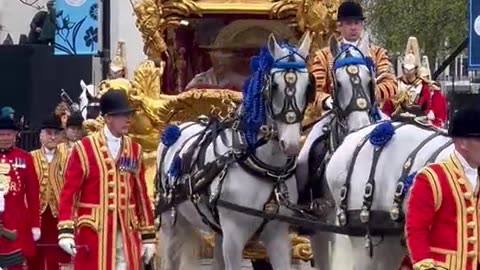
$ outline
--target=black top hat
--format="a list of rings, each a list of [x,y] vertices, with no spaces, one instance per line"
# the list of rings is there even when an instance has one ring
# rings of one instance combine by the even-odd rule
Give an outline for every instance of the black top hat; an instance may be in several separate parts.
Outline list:
[[[67,119],[66,127],[72,127],[70,126],[77,127],[82,127],[84,119],[81,113],[79,112],[74,112],[73,114],[69,116],[68,121]]]
[[[465,137],[480,138],[480,109],[472,108],[466,109],[460,109],[454,112],[450,121],[448,132],[450,136],[455,137]]]
[[[101,96],[100,101],[100,108],[102,115],[130,114],[134,112],[136,108],[130,107],[128,101],[128,97],[123,90],[110,89]]]
[[[338,9],[337,19],[338,21],[349,20],[365,20],[365,18],[363,14],[363,10],[360,4],[356,2],[352,1],[346,1],[341,4]]]
[[[7,117],[1,117],[0,120],[0,130],[16,130],[16,131],[20,130],[20,128],[10,116],[5,116]]]
[[[53,113],[52,113],[42,122],[41,129],[50,129],[63,130],[63,128],[61,120]]]

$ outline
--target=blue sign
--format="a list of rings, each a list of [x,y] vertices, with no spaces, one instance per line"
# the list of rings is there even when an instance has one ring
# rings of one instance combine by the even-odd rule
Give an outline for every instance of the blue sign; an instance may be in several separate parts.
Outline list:
[[[469,3],[469,45],[468,49],[469,55],[469,59],[468,70],[480,70],[480,0],[470,0]]]
[[[97,0],[56,0],[56,20],[55,43],[55,55],[92,55],[97,54],[98,40],[98,5]]]

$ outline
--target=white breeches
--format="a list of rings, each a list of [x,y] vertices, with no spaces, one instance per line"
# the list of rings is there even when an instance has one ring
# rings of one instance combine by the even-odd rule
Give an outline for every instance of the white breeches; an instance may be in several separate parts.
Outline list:
[[[127,270],[127,265],[124,253],[124,246],[122,234],[121,230],[120,228],[117,232],[116,243],[116,251],[115,249],[116,255],[116,263],[115,270]]]

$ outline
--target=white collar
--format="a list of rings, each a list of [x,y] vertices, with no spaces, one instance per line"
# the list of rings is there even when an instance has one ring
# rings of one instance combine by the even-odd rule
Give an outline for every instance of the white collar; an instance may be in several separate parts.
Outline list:
[[[454,153],[463,168],[465,174],[468,175],[475,174],[475,176],[478,172],[476,168],[471,167],[471,166],[465,159],[458,151],[454,150]]]
[[[342,37],[341,43],[345,44],[349,44],[357,47],[359,43],[360,39],[356,41],[352,42],[348,41],[344,38]]]
[[[50,150],[44,147],[43,150],[44,150],[44,154],[47,155],[54,155],[55,153],[55,149]]]
[[[121,137],[118,137],[114,136],[108,128],[106,125],[104,128],[104,134],[106,138],[107,141],[118,142],[120,142],[121,141]]]

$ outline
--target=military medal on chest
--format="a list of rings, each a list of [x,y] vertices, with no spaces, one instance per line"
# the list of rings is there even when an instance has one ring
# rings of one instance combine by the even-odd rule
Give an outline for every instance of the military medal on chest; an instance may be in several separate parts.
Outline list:
[[[4,194],[8,192],[9,190],[11,179],[9,175],[9,173],[11,169],[11,165],[4,160],[1,160],[0,165],[0,192],[4,193]]]

